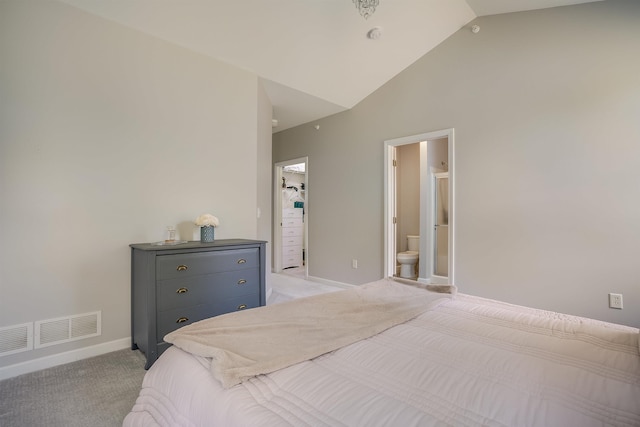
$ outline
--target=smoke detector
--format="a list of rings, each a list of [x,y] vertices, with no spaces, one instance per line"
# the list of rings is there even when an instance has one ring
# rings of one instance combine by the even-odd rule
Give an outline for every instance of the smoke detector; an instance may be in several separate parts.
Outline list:
[[[382,29],[379,27],[375,27],[373,28],[367,32],[367,38],[374,40],[378,40],[382,35]]]

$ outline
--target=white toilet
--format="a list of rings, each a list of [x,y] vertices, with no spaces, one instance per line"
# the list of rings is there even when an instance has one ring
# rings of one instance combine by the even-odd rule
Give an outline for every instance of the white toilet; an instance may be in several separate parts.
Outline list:
[[[401,266],[400,273],[400,277],[404,278],[415,279],[417,278],[417,265],[419,254],[419,248],[420,236],[412,235],[407,235],[407,239],[408,251],[397,253],[397,261]]]

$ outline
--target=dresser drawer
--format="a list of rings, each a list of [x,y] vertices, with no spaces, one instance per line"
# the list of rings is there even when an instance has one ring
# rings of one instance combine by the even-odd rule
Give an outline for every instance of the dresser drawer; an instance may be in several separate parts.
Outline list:
[[[201,305],[164,311],[159,311],[157,315],[157,342],[162,342],[165,335],[177,329],[203,319],[213,316],[215,312],[210,304],[199,304]]]
[[[282,226],[285,227],[302,227],[303,225],[302,218],[283,218],[282,222]]]
[[[303,265],[302,255],[300,252],[299,254],[295,254],[284,256],[283,255],[282,262],[282,268],[294,267],[298,267]]]
[[[302,256],[302,248],[301,244],[296,246],[284,246],[282,249],[282,254],[283,258],[286,258],[290,256]]]
[[[303,216],[303,209],[299,208],[284,208],[282,212],[282,216],[283,220],[287,218],[302,218]]]
[[[302,236],[303,234],[303,228],[301,227],[283,227],[282,230],[282,237],[284,238],[296,236]]]
[[[158,282],[157,293],[157,306],[159,311],[167,310],[182,307],[187,307],[213,301],[219,298],[225,299],[248,294],[257,294],[260,290],[260,277],[258,268],[240,270],[201,276],[163,280]]]
[[[259,307],[260,305],[260,299],[258,294],[252,294],[223,300],[219,300],[208,304],[201,304],[196,306],[185,308],[181,308],[158,312],[157,323],[157,341],[162,342],[165,335],[177,329],[195,322],[219,315],[242,310]]]
[[[220,272],[237,270],[249,268],[255,268],[259,266],[259,253],[258,249],[243,249],[241,250],[227,250],[206,252],[165,255],[161,255],[157,256],[156,270],[156,276],[157,280],[161,280],[191,276],[203,275]]]
[[[193,277],[180,279],[171,279],[158,282],[156,291],[157,307],[157,311],[165,311],[170,309],[190,307],[206,302],[208,292],[208,276],[197,276]]]
[[[283,236],[282,241],[282,245],[285,246],[302,246],[303,242],[303,238],[302,234],[297,236]]]
[[[229,313],[242,310],[259,307],[260,305],[259,294],[249,295],[217,301],[215,304],[217,315],[225,313]]]

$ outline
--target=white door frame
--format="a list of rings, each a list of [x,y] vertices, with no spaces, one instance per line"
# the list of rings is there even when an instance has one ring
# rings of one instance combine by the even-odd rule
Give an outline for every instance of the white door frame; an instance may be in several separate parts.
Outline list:
[[[430,214],[427,220],[428,222],[428,244],[431,251],[430,256],[430,261],[428,264],[427,262],[430,281],[430,283],[434,283],[445,284],[449,283],[448,276],[439,276],[435,274],[437,261],[435,256],[437,253],[435,249],[436,239],[436,234],[435,230],[436,222],[436,212],[437,208],[435,204],[437,187],[436,186],[437,178],[445,177],[449,178],[449,172],[437,172],[434,168],[430,168],[429,177],[429,185],[430,191],[429,196]],[[447,256],[451,256],[451,250]],[[447,238],[451,239],[450,234]],[[450,199],[449,202],[449,210],[450,208]]]
[[[456,213],[455,204],[455,157],[454,128],[441,130],[384,141],[384,230],[384,251],[385,255],[384,264],[384,274],[386,278],[395,275],[396,265],[396,225],[394,221],[396,213],[396,183],[394,166],[396,147],[403,145],[438,139],[447,138],[448,145],[449,177],[449,207],[450,215],[449,220],[448,283],[455,284],[454,270],[455,225],[455,217]],[[421,239],[420,245],[421,253],[426,253],[428,242],[428,218],[431,214],[421,202],[421,213],[420,217]],[[421,174],[421,186],[429,187],[429,180]],[[423,278],[419,281],[429,282],[431,278]],[[426,155],[426,150],[421,150],[421,157]],[[431,272],[430,265],[423,271]],[[421,201],[424,193],[421,189]]]
[[[309,167],[308,156],[275,163],[274,169],[274,175],[273,232],[273,273],[282,273],[282,188],[282,184],[283,170],[285,166],[303,163],[305,164],[305,176],[304,174],[305,191],[303,233],[304,233],[303,242],[303,247],[305,255],[304,270],[306,279],[308,275],[309,256],[308,243],[309,193],[309,185],[308,181],[309,171]]]

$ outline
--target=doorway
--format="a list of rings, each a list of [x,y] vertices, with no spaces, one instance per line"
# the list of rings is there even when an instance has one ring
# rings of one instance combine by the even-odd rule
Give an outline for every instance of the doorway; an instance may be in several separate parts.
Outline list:
[[[415,216],[419,216],[419,234],[418,281],[425,283],[454,283],[454,194],[455,190],[454,181],[454,129],[438,131],[385,141],[385,277],[398,275],[397,253],[406,250],[405,242],[408,231],[417,227],[414,223],[408,227],[398,221],[406,221],[407,215],[401,212],[406,203],[401,204],[402,192],[406,190],[406,173],[402,174],[397,170],[403,166],[398,163],[398,151],[408,146],[419,147],[419,172],[413,172],[419,188],[419,209]]]
[[[308,157],[276,163],[274,171],[274,227],[273,246],[274,272],[306,278],[308,277],[308,176]]]

